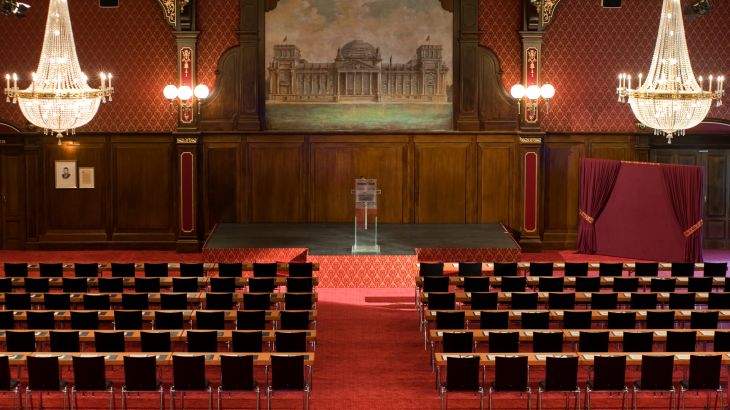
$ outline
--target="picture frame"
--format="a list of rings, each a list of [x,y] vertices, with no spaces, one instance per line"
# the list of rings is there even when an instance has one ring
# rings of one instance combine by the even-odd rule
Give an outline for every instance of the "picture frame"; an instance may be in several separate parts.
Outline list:
[[[91,189],[95,188],[94,167],[78,167],[79,185],[79,189]]]
[[[55,189],[72,189],[77,188],[77,161],[73,160],[55,160]]]

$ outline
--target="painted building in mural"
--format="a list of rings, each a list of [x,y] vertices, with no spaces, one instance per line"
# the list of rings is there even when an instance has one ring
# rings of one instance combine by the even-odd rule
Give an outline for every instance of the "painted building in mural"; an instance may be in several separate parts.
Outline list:
[[[267,100],[273,102],[359,102],[401,102],[444,103],[448,101],[447,67],[442,58],[442,46],[426,44],[418,46],[415,58],[405,63],[393,63],[391,58],[384,63],[379,49],[364,41],[353,40],[338,49],[334,62],[311,63],[302,58],[300,50],[296,45],[283,44],[274,46],[274,55],[268,67],[268,85]]]

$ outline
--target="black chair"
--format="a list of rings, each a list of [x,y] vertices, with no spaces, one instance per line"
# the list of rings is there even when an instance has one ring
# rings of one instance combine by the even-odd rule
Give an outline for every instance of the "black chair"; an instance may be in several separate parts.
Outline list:
[[[165,310],[184,310],[188,308],[187,293],[160,293],[160,309]]]
[[[490,277],[485,277],[467,276],[462,279],[464,280],[463,284],[465,292],[490,292]]]
[[[80,277],[70,278],[66,277],[62,279],[62,291],[66,293],[84,293],[88,292],[88,279],[85,277]]]
[[[0,277],[0,293],[9,293],[13,292],[13,287],[12,282],[13,278],[7,277]]]
[[[94,343],[96,352],[125,352],[125,339],[123,331],[94,331]]]
[[[286,288],[287,292],[313,293],[314,287],[313,278],[298,278],[286,277]]]
[[[578,360],[578,356],[567,356],[563,357],[555,356],[546,356],[545,379],[538,384],[538,409],[542,409],[542,397],[543,393],[555,392],[572,393],[575,395],[575,407],[577,410],[580,406],[580,398],[581,390],[577,384]],[[566,409],[568,403],[566,394]]]
[[[695,301],[696,297],[695,293],[679,292],[672,292],[669,296],[669,301],[668,305],[669,309],[695,309]]]
[[[730,309],[730,293],[726,292],[712,292],[708,294],[708,299],[707,308],[710,309],[721,310],[725,310]]]
[[[50,331],[50,348],[51,352],[80,352],[80,335],[79,331]]]
[[[538,290],[541,292],[563,292],[564,288],[564,277],[547,277],[543,276],[538,278]]]
[[[676,277],[690,277],[694,275],[694,267],[695,269],[694,263],[676,262],[671,263],[671,271],[670,269],[671,276]]]
[[[195,312],[195,328],[201,330],[223,330],[225,327],[225,311],[211,311],[199,310]]]
[[[653,332],[624,332],[622,343],[624,352],[652,352],[653,348]]]
[[[313,264],[310,262],[290,262],[288,265],[288,273],[289,277],[313,277]]]
[[[232,278],[239,277],[243,277],[243,268],[242,263],[218,263],[218,271],[219,277],[234,277]]]
[[[517,353],[519,350],[519,332],[495,332],[493,331],[488,333],[488,353]]]
[[[168,267],[168,263],[144,263],[143,267],[144,271],[144,277],[167,277],[169,273]]]
[[[622,276],[623,272],[623,263],[599,263],[599,276],[606,277],[618,277]]]
[[[563,332],[533,332],[533,344],[532,348],[534,353],[558,353],[563,351]]]
[[[214,330],[192,330],[186,332],[188,352],[218,352],[218,332]]]
[[[666,351],[671,353],[680,352],[696,352],[696,331],[667,331],[666,342]]]
[[[675,312],[672,310],[661,310],[659,311],[647,311],[646,321],[646,329],[673,329],[675,325]]]
[[[670,392],[670,409],[674,409],[675,395],[675,389],[673,383],[674,359],[674,355],[658,356],[646,355],[642,355],[641,364],[641,379],[634,382],[633,391],[633,409],[637,410],[638,396],[638,392]],[[657,397],[653,395],[654,401]]]
[[[713,277],[688,277],[688,285],[687,292],[711,292],[713,288]]]
[[[288,292],[284,294],[284,310],[310,310],[314,308],[314,294],[310,293],[290,293]],[[430,301],[429,304],[430,307]]]
[[[715,331],[713,339],[713,352],[726,352],[730,351],[730,331]]]
[[[169,391],[171,408],[175,410],[175,397],[177,392],[180,392],[181,398],[181,403],[184,403],[184,398],[186,393],[195,392],[208,392],[208,409],[212,410],[212,388],[209,383],[205,378],[205,355],[186,356],[178,355],[173,355],[173,381]]]
[[[613,292],[637,292],[639,287],[639,277],[616,277],[613,281]]]
[[[15,326],[14,311],[10,310],[0,310],[0,329],[5,330],[12,330]]]
[[[265,263],[253,262],[253,276],[258,278],[259,277],[267,277],[269,278],[277,276],[278,266],[276,262]]]
[[[179,311],[171,311],[173,312],[165,311],[158,310],[154,312],[154,329],[159,330],[180,330],[184,328],[184,323],[183,312]]]
[[[653,292],[632,292],[630,296],[630,309],[656,309],[658,302],[658,294]]]
[[[124,291],[124,277],[114,277],[110,278],[106,277],[99,277],[98,280],[98,292],[103,293],[120,293]]]
[[[703,276],[708,277],[726,277],[728,265],[727,262],[704,262],[704,269]]]
[[[504,263],[494,262],[494,269],[493,273],[495,277],[510,276],[518,276],[518,264],[515,262]]]
[[[576,277],[575,282],[575,292],[600,292],[601,288],[601,281],[600,277]]]
[[[480,329],[494,330],[505,329],[509,329],[509,311],[505,310],[501,311],[484,311],[480,312]]]
[[[78,394],[88,392],[96,393],[97,392],[104,392],[109,394],[109,409],[114,409],[114,390],[113,383],[106,378],[106,374],[105,359],[103,355],[98,356],[73,356],[72,359],[74,378],[74,383],[71,392],[71,399],[72,407],[79,408],[78,399]]]
[[[98,277],[100,272],[98,263],[74,263],[74,273],[75,277],[80,278]]]
[[[109,294],[101,294],[85,293],[83,296],[83,304],[84,310],[110,310],[111,303]]]
[[[142,331],[140,334],[140,347],[142,352],[172,352],[171,336],[171,332],[158,332]]]
[[[510,300],[512,310],[524,310],[537,309],[538,299],[538,293],[534,292],[513,292],[511,295],[511,302]]]
[[[124,356],[124,384],[121,390],[121,396],[122,410],[126,410],[127,396],[129,392],[144,393],[159,393],[160,401],[160,410],[164,410],[164,390],[161,383],[157,378],[156,356],[152,355],[143,356]]]
[[[590,329],[592,326],[592,311],[564,311],[563,314],[563,328],[568,329]]]
[[[204,264],[202,263],[180,263],[179,268],[181,278],[182,277],[204,277],[205,273]]]
[[[275,278],[257,278],[253,277],[248,279],[248,291],[254,293],[273,293],[275,289]]]
[[[135,277],[135,263],[111,263],[111,273],[112,277],[120,278],[129,277]]]
[[[451,331],[445,331],[442,335],[442,353],[472,353],[474,350],[473,332]]]
[[[689,391],[708,391],[716,393],[715,400],[715,408],[724,409],[723,402],[723,388],[721,384],[721,377],[722,355],[690,355],[689,378],[685,380],[680,380],[680,400],[683,410],[685,406],[685,393]],[[706,408],[709,408],[709,396],[708,401]]]
[[[210,292],[225,292],[234,293],[236,290],[236,277],[209,277]]]
[[[447,329],[465,329],[465,311],[437,311],[436,313],[435,328],[440,330]]]
[[[251,331],[237,331],[232,332],[231,344],[230,345],[230,351],[235,352],[263,352],[263,332],[259,330]]]
[[[4,277],[28,277],[28,263],[12,263],[4,262]]]
[[[609,346],[609,331],[580,331],[579,333],[578,352],[588,352],[603,353],[608,352]]]
[[[122,293],[122,309],[127,310],[149,310],[149,295],[146,293]]]
[[[71,294],[67,293],[45,293],[43,305],[45,310],[67,310],[71,308]]]
[[[308,330],[310,326],[310,320],[308,311],[280,311],[280,324],[279,328],[282,330]],[[437,316],[437,324],[438,322],[438,314]]]
[[[564,269],[564,276],[569,277],[584,277],[588,276],[588,269],[589,267],[587,262],[566,262]]]
[[[498,305],[498,300],[499,292],[472,292],[470,301],[471,309],[476,310],[496,310]]]
[[[31,293],[7,293],[4,295],[5,299],[4,305],[6,310],[31,310]]]
[[[257,311],[249,310],[251,311],[239,310],[235,313],[237,314],[236,323],[236,329],[241,330],[264,330],[266,327],[266,312],[262,310]],[[308,311],[307,314],[307,326],[308,324]],[[288,312],[291,313],[299,313],[297,312]]]
[[[293,355],[271,355],[271,380],[267,387],[267,404],[270,410],[274,392],[293,391],[301,391],[304,395],[304,409],[309,409],[310,391],[310,386],[306,379],[304,368],[304,362],[305,356],[301,355],[291,356]]]
[[[11,331],[9,330],[5,332],[6,340],[6,352],[34,352],[36,348],[35,332],[31,331]]]
[[[622,404],[621,409],[628,408],[628,388],[625,381],[626,365],[626,356],[598,356],[594,357],[593,374],[593,379],[587,381],[586,394],[586,409],[590,410],[591,400],[591,392],[620,392],[622,395]]]
[[[467,277],[482,276],[482,262],[459,262],[458,267],[458,276]]]
[[[708,310],[699,311],[693,310],[695,311],[691,311],[690,318],[690,329],[717,329],[719,324],[719,311],[706,311]]]
[[[307,352],[307,347],[306,332],[302,331],[279,331],[275,333],[275,338],[274,347],[276,352],[282,353],[303,352]]]
[[[612,311],[608,312],[607,323],[607,329],[634,329],[636,326],[636,312],[622,311]]]
[[[664,278],[652,277],[650,280],[650,292],[675,292],[676,288],[676,278]]]
[[[142,330],[142,310],[114,310],[114,330]]]
[[[595,292],[591,294],[591,300],[590,305],[591,309],[595,310],[600,309],[617,309],[618,301],[618,294],[615,292]]]
[[[659,267],[658,263],[654,262],[635,262],[635,268],[634,273],[636,277],[654,277],[658,276],[658,271]]]
[[[260,389],[254,378],[253,355],[239,356],[221,355],[220,360],[221,382],[217,389],[217,396],[218,410],[222,410],[223,400],[223,393],[228,393],[229,397],[234,392],[255,392],[256,396],[256,408],[260,408]]]
[[[39,273],[40,277],[50,278],[63,277],[63,263],[39,263]]]
[[[419,276],[423,277],[430,276],[443,276],[444,262],[419,262]]]
[[[32,392],[38,392],[42,393],[63,392],[63,409],[65,409],[68,399],[68,383],[60,378],[60,373],[59,360],[58,356],[26,356],[26,366],[28,374],[28,383],[25,389],[26,408],[33,409]]]
[[[199,290],[198,279],[195,277],[172,277],[172,292],[198,292]]]
[[[95,330],[99,329],[99,321],[98,312],[94,311],[70,311],[71,323],[71,328],[75,330]]]
[[[242,298],[243,302],[243,310],[269,310],[271,307],[271,294],[253,293],[244,293]]]
[[[26,323],[29,329],[47,329],[45,330],[55,329],[55,311],[26,311]]]
[[[549,316],[550,312],[546,311],[541,311],[537,312],[524,312],[520,315],[521,317],[521,329],[549,329]]]
[[[32,293],[46,293],[50,291],[50,285],[49,278],[45,277],[36,278],[38,277],[29,277],[24,279],[24,284],[25,292]]]
[[[135,278],[134,287],[134,291],[140,293],[155,293],[160,292],[160,281],[159,277],[145,277],[143,278]]]
[[[553,276],[553,268],[554,264],[551,262],[529,262],[529,276]]]
[[[500,290],[503,292],[525,292],[526,288],[526,277],[512,276],[503,276],[501,279]]]
[[[563,292],[557,293],[553,292],[548,294],[548,309],[555,310],[570,310],[575,309],[575,292]]]
[[[455,293],[451,292],[443,293],[438,293],[434,292],[428,294],[427,307],[430,310],[454,310],[456,305],[456,297]]]
[[[8,356],[0,356],[0,393],[13,393],[14,396],[13,403],[15,409],[20,409],[20,385],[19,380],[12,379],[10,365]]]
[[[211,292],[205,294],[205,308],[208,310],[230,310],[234,308],[234,294],[225,292],[223,293],[209,293]]]
[[[478,356],[467,356],[463,357],[448,357],[446,368],[446,382],[440,386],[441,408],[446,410],[447,406],[447,393],[452,392],[469,392],[479,394],[480,404],[480,408],[483,409],[484,401],[484,390],[480,380],[480,368]]]
[[[512,392],[527,393],[527,409],[531,409],[531,390],[529,384],[529,377],[528,356],[497,356],[495,359],[495,372],[494,379],[489,388],[489,409],[492,410],[493,397],[495,393],[504,392]]]

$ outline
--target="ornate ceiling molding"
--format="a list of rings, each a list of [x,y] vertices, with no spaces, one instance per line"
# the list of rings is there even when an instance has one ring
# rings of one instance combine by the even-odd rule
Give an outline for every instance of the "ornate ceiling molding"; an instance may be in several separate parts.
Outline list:
[[[439,0],[441,4],[442,8],[450,12],[454,12],[454,0]],[[265,11],[267,12],[273,10],[277,7],[279,0],[265,0]],[[166,0],[171,2],[175,0]],[[157,0],[162,2],[165,0]],[[558,0],[555,2],[560,1]]]

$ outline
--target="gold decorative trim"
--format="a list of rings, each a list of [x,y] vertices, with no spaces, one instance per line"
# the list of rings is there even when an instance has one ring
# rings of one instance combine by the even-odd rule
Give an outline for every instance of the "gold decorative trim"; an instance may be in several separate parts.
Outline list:
[[[519,140],[520,144],[540,144],[542,143],[542,139],[538,137],[520,137]]]
[[[176,7],[177,5],[176,0],[158,0],[162,8],[164,15],[165,19],[169,25],[175,27],[177,22],[176,17]]]
[[[701,219],[691,227],[684,231],[683,233],[686,239],[687,238],[688,238],[697,231],[703,226],[703,220]]]
[[[198,138],[194,137],[185,137],[181,138],[177,138],[176,141],[177,144],[197,144],[198,140]]]
[[[551,21],[554,15],[555,10],[560,0],[542,0],[542,22],[543,26],[548,25]]]

